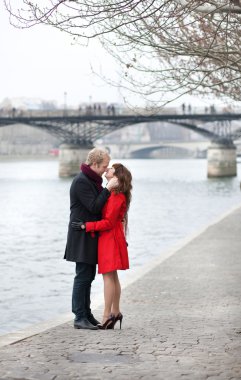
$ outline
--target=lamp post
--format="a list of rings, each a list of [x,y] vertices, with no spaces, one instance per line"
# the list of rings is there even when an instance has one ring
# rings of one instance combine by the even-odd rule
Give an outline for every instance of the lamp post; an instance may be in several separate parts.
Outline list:
[[[64,109],[63,116],[67,116],[67,93],[65,90],[64,95]]]

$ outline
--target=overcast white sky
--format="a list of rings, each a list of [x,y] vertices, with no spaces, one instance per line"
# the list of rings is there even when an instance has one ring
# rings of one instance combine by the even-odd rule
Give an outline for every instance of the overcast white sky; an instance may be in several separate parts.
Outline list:
[[[91,72],[91,63],[101,71],[116,78],[117,66],[113,59],[98,45],[97,41],[93,41],[89,48],[71,44],[71,39],[68,35],[48,26],[38,26],[27,29],[17,29],[10,25],[8,12],[4,8],[3,4],[0,1],[0,50],[1,54],[0,73],[0,103],[6,98],[26,97],[29,98],[40,98],[44,100],[56,100],[59,106],[64,103],[64,93],[67,93],[67,105],[77,106],[82,102],[105,102],[110,103],[114,102],[121,103],[122,99],[121,93],[116,88],[106,84]],[[183,102],[206,106],[210,106],[210,99],[206,101],[191,97],[186,97],[177,100],[173,105],[180,106]]]
[[[117,89],[106,84],[91,73],[91,69],[90,62],[99,64],[104,72],[115,72],[113,59],[106,54],[95,42],[93,48],[86,48],[78,45],[72,46],[70,37],[63,33],[50,27],[44,26],[38,26],[28,29],[23,30],[17,29],[11,26],[8,19],[8,14],[0,1],[0,50],[1,54],[0,73],[0,104],[4,98],[26,97],[41,98],[48,100],[55,100],[60,104],[64,102],[64,93],[67,93],[67,104],[77,105],[81,102],[92,100],[92,102],[104,101],[109,102],[121,102],[122,98]]]

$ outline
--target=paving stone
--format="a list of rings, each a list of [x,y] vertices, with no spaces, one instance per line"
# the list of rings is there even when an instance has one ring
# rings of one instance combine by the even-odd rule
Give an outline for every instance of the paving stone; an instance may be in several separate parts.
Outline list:
[[[147,380],[151,379],[166,380],[241,380],[241,374],[241,254],[241,236],[240,231],[241,207],[217,223],[211,226],[166,260],[144,275],[134,283],[123,290],[122,294],[123,330],[87,331],[74,329],[72,321],[64,324],[0,349],[0,380],[76,380],[80,379],[91,380],[128,380]],[[96,318],[101,318],[103,308],[99,307],[95,312]]]

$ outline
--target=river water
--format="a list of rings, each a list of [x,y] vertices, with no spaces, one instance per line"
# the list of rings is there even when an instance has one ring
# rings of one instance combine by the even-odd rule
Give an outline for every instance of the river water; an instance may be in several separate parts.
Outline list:
[[[0,292],[0,334],[16,331],[35,323],[53,318],[70,311],[74,264],[63,260],[69,215],[69,190],[71,179],[58,179],[58,161],[29,161],[0,162],[0,263],[1,269]],[[121,274],[122,281],[134,271],[156,257],[182,239],[195,232],[220,215],[241,202],[240,185],[240,164],[238,164],[238,174],[237,178],[213,179],[206,179],[206,160],[121,160],[133,173],[133,198],[129,215],[129,252],[131,269]],[[103,292],[101,276],[97,276],[92,291],[94,296]]]

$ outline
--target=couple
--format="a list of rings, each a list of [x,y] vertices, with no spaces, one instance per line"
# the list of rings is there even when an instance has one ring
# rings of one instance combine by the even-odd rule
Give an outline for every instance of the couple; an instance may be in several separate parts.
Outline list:
[[[72,311],[75,315],[74,327],[80,329],[113,329],[118,320],[121,326],[123,316],[120,312],[119,306],[121,291],[117,270],[124,270],[129,268],[127,245],[125,238],[125,233],[127,225],[127,214],[131,200],[132,178],[131,173],[121,164],[115,164],[109,169],[110,155],[104,150],[95,147],[89,153],[85,164],[81,164],[81,172],[74,178],[70,190],[70,218],[66,249],[64,258],[68,261],[76,262],[76,274],[74,280],[72,299]],[[105,304],[102,323],[98,322],[91,313],[90,302],[91,284],[95,277],[97,261],[98,263],[98,273],[103,274]],[[102,176],[104,172],[108,183],[106,187],[102,188]]]

